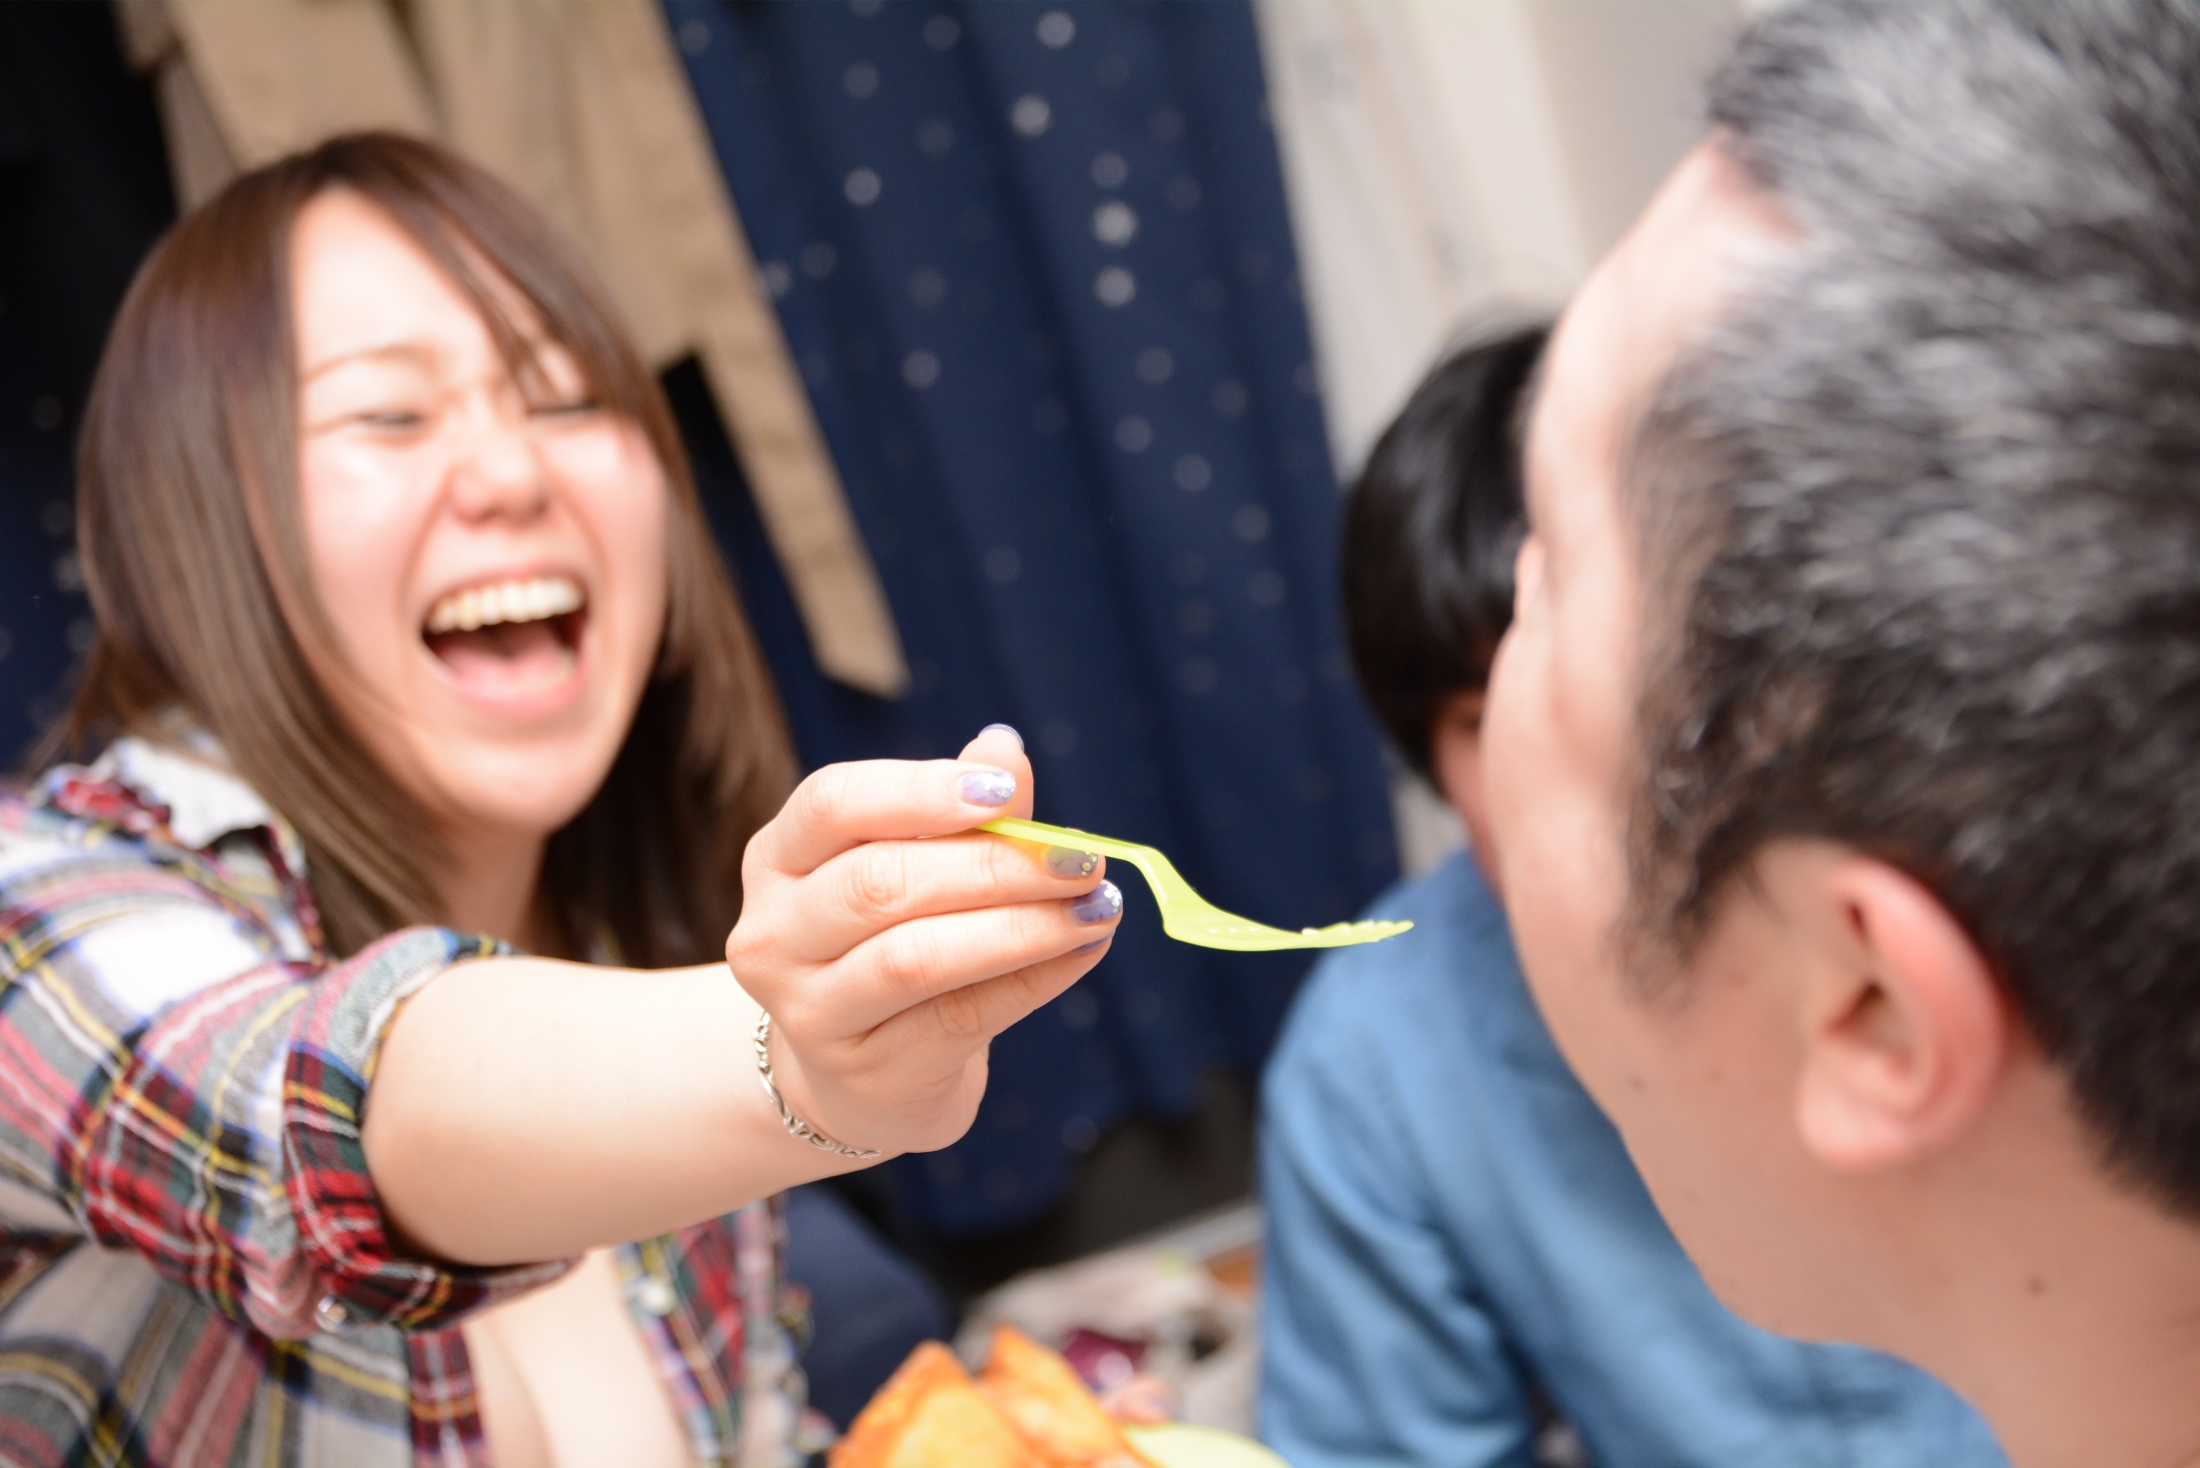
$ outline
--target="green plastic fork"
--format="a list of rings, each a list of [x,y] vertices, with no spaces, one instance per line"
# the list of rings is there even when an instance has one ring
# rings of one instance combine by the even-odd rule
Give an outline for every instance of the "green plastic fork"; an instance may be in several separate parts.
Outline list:
[[[978,828],[998,835],[1098,853],[1130,862],[1143,875],[1156,900],[1167,935],[1179,941],[1216,949],[1244,952],[1351,946],[1379,941],[1401,934],[1415,926],[1409,921],[1361,921],[1293,931],[1264,925],[1218,908],[1201,897],[1158,849],[1070,828],[1016,818],[1000,818]]]

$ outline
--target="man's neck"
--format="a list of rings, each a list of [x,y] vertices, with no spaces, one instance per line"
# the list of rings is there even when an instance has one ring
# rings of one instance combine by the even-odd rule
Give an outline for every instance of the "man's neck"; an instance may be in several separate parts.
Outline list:
[[[1931,1247],[1911,1253],[1900,1286],[1931,1305],[1911,1318],[1921,1329],[1889,1331],[1891,1347],[1941,1376],[1987,1416],[2018,1468],[2200,1468],[2200,1225],[2170,1215],[2155,1201],[2107,1177],[2056,1086],[2014,1118],[2005,1144],[1986,1153],[1973,1177],[1954,1181],[1974,1205],[1945,1211]]]

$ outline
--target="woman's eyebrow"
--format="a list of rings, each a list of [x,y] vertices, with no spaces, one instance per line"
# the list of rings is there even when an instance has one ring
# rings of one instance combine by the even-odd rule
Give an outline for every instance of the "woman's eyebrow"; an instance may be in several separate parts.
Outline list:
[[[432,345],[423,341],[403,340],[343,350],[308,366],[301,372],[300,381],[307,382],[337,367],[364,360],[393,359],[410,361],[423,367],[433,366],[440,355]]]

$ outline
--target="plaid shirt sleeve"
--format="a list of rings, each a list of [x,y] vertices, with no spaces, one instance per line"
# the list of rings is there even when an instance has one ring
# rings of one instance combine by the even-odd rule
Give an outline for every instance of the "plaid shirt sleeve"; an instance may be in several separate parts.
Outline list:
[[[17,1185],[0,1191],[0,1223],[13,1232],[72,1232],[143,1255],[164,1275],[268,1336],[293,1339],[351,1324],[436,1328],[557,1276],[564,1263],[492,1271],[454,1267],[404,1255],[392,1241],[366,1165],[360,1134],[378,1047],[402,1002],[456,961],[498,951],[493,943],[427,927],[402,931],[339,963],[289,953],[251,901],[225,885],[218,862],[10,801],[0,811],[0,1175]]]

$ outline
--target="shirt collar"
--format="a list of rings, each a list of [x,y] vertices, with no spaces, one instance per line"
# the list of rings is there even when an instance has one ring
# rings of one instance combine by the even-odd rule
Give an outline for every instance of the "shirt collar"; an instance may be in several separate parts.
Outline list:
[[[201,731],[191,731],[177,743],[155,743],[134,735],[116,739],[88,771],[93,777],[111,780],[136,795],[143,803],[166,810],[166,827],[180,845],[206,850],[228,834],[280,826],[276,816],[260,796],[231,771],[218,743]]]

